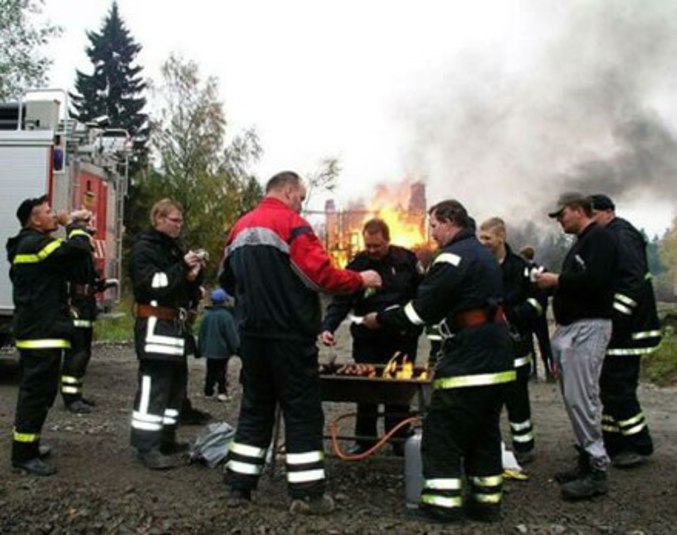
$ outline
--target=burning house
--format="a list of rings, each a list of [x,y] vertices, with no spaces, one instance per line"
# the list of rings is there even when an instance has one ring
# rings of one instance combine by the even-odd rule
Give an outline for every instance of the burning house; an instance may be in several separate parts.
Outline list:
[[[324,236],[326,248],[339,266],[345,266],[350,259],[363,248],[362,229],[365,222],[370,219],[376,217],[383,219],[389,226],[391,234],[391,243],[413,249],[424,261],[428,257],[431,249],[428,238],[426,213],[427,207],[425,185],[422,181],[391,186],[381,185],[377,187],[373,198],[368,205],[356,205],[344,210],[337,210],[334,200],[328,200],[325,205],[324,216]]]

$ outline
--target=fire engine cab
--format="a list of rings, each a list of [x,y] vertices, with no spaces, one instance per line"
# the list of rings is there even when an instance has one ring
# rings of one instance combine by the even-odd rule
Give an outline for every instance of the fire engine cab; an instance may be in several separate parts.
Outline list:
[[[30,92],[18,102],[0,103],[0,244],[3,249],[8,238],[17,234],[20,229],[15,214],[22,199],[48,195],[53,210],[73,210],[86,206],[94,215],[93,219],[96,265],[104,278],[120,280],[124,201],[126,193],[126,169],[130,146],[128,133],[123,130],[106,128],[106,118],[100,118],[91,123],[83,124],[68,118],[67,92],[60,90],[41,90]],[[9,277],[9,264],[4,249],[0,255],[0,343],[8,342],[13,312],[12,287]],[[119,299],[119,285],[107,290],[99,301],[102,309],[107,310]]]

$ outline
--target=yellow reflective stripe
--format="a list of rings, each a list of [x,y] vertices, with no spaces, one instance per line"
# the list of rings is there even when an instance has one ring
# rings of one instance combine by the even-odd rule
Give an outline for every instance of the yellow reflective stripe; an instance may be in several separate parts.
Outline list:
[[[526,356],[514,359],[514,363],[513,364],[515,368],[518,368],[532,363],[532,355],[528,355]]]
[[[13,264],[27,263],[37,263],[45,259],[59,247],[60,247],[64,240],[56,239],[47,245],[41,250],[37,253],[33,254],[27,254],[17,255],[14,259]]]
[[[644,416],[643,412],[641,412],[635,416],[623,421],[619,421],[618,420],[617,425],[624,427],[627,426],[632,425],[643,420]]]
[[[443,490],[460,490],[462,485],[461,479],[455,478],[447,478],[445,479],[440,478],[436,479],[431,479],[425,480],[424,485],[424,489]]]
[[[325,469],[314,469],[316,470],[296,471],[287,471],[287,481],[290,483],[304,483],[308,482],[324,480],[325,478]]]
[[[413,302],[410,301],[404,308],[404,312],[408,320],[415,325],[422,325],[425,323],[415,310],[413,306]]]
[[[608,355],[625,356],[640,355],[649,354],[654,352],[661,346],[657,345],[657,346],[649,348],[642,348],[620,349],[608,349],[606,353]]]
[[[625,295],[620,293],[616,293],[615,295],[614,293],[614,299],[630,306],[633,307],[637,306],[637,303],[631,298]]]
[[[259,458],[263,458],[266,453],[266,449],[256,447],[244,444],[232,442],[230,446],[230,452],[241,455],[247,457]]]
[[[516,380],[516,372],[513,370],[503,372],[452,377],[438,379],[433,382],[434,388],[441,389],[448,389],[460,387],[477,386],[506,383]]]
[[[474,493],[473,496],[474,500],[480,503],[497,504],[501,502],[502,495],[501,491],[497,493],[488,494],[480,493]]]
[[[323,452],[319,451],[311,451],[313,452],[299,453],[286,453],[286,463],[290,465],[295,465],[311,463],[318,462],[323,460]]]
[[[458,266],[461,261],[461,257],[455,254],[451,253],[443,253],[438,255],[433,262],[433,264],[442,263],[448,263],[454,266]]]
[[[93,322],[89,320],[75,319],[73,320],[73,324],[75,327],[84,328],[88,328],[93,326]]]
[[[233,460],[229,460],[227,464],[227,468],[232,471],[238,473],[246,475],[259,475],[262,473],[263,465],[256,465]]]
[[[497,475],[495,476],[476,476],[469,478],[474,485],[479,486],[489,487],[501,485],[503,482],[503,475]]]
[[[73,229],[68,235],[69,239],[80,235],[85,236],[89,238],[90,236],[87,232],[81,229]]]
[[[602,420],[604,421],[611,422],[615,422],[615,420],[613,416],[607,414],[603,414],[602,416]]]
[[[17,442],[28,443],[38,442],[40,438],[40,434],[30,433],[20,433],[15,430],[13,432],[13,440]]]
[[[65,376],[65,375],[61,377],[61,380],[62,384],[72,384],[76,385],[82,383],[82,380],[72,376]]]
[[[515,442],[521,443],[525,443],[533,441],[534,439],[532,432],[528,432],[530,433],[517,435],[515,434],[512,435],[512,440]]]
[[[645,428],[647,423],[643,422],[629,429],[622,429],[620,430],[622,435],[626,436],[633,435],[639,432]]]
[[[614,302],[613,304],[613,308],[626,315],[630,315],[632,314],[632,310],[624,305],[618,302]]]
[[[620,430],[617,426],[613,425],[605,425],[603,424],[602,426],[602,430],[611,433],[616,433],[620,432]]]
[[[536,311],[538,316],[541,316],[543,313],[543,309],[540,303],[534,298],[527,298],[527,303],[531,305]]]
[[[71,347],[70,341],[62,339],[40,339],[36,340],[15,340],[15,346],[19,349],[39,349],[60,348],[67,349]]]
[[[81,392],[83,388],[71,386],[62,386],[61,388],[61,392],[67,394],[76,394]]]
[[[462,503],[461,497],[445,497],[434,495],[423,494],[421,497],[421,502],[430,505],[437,506],[445,508],[450,508],[461,507]]]
[[[509,422],[510,428],[514,431],[521,431],[526,429],[530,429],[532,426],[532,424],[530,420],[526,420],[523,422],[519,423]]]
[[[650,330],[652,331],[648,331],[636,332],[632,334],[632,339],[635,340],[646,339],[644,338],[661,337],[662,335],[661,330]]]

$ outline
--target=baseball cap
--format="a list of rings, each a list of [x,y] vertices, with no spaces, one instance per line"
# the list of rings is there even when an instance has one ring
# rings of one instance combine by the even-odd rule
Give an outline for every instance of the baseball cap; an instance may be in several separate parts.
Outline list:
[[[44,195],[37,198],[30,198],[23,200],[16,211],[16,215],[20,223],[22,228],[25,227],[29,220],[34,207],[39,206],[48,201],[48,195]]]
[[[548,212],[548,216],[552,218],[558,217],[565,207],[572,206],[590,206],[591,203],[590,198],[578,192],[567,192],[560,195],[554,208]]]
[[[230,298],[229,294],[224,290],[220,288],[216,288],[211,294],[210,298],[213,303],[223,303]]]
[[[604,194],[595,194],[590,196],[591,201],[593,210],[615,210],[615,205],[611,199],[611,198]]]

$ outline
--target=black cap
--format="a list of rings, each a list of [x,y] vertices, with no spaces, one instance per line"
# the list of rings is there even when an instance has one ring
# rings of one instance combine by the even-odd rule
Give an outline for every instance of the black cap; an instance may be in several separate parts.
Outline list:
[[[22,228],[26,227],[29,220],[34,207],[39,206],[48,201],[48,195],[44,195],[37,198],[33,198],[25,199],[19,206],[17,210],[16,215],[20,223]]]
[[[615,206],[611,198],[606,195],[602,194],[597,194],[589,196],[592,202],[592,210],[615,210]]]
[[[568,192],[560,195],[554,208],[548,212],[548,216],[552,218],[557,218],[566,206],[590,206],[591,202],[590,198],[578,192]]]

